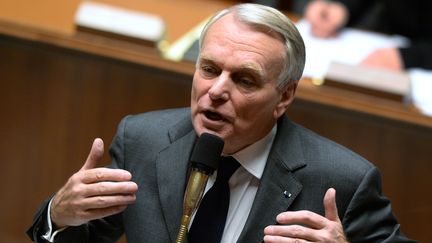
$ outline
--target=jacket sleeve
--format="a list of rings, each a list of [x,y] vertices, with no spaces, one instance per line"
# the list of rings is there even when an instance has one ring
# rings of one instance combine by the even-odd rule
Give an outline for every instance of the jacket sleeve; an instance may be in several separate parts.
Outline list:
[[[393,215],[390,202],[387,198],[382,195],[381,182],[381,177],[376,167],[372,167],[365,176],[356,191],[349,204],[342,221],[345,231],[347,237],[349,242],[386,242],[390,243],[403,242],[417,242],[408,239],[401,233],[399,224]]]
[[[47,212],[50,199],[52,198],[50,198],[43,202],[37,211],[34,217],[33,222],[31,226],[27,231],[27,234],[33,242],[40,243],[42,243],[49,242],[44,239],[41,236],[45,234],[48,230]]]

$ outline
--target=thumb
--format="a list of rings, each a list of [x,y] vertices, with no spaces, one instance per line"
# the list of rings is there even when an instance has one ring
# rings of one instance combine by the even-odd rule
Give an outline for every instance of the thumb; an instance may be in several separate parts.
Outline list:
[[[86,170],[90,169],[95,168],[98,162],[102,159],[104,152],[104,144],[102,139],[98,138],[96,138],[93,142],[90,152],[84,164],[80,170]]]
[[[336,190],[333,188],[329,188],[326,193],[323,201],[325,212],[325,217],[330,220],[339,222],[340,220],[338,216],[338,214],[336,202]]]

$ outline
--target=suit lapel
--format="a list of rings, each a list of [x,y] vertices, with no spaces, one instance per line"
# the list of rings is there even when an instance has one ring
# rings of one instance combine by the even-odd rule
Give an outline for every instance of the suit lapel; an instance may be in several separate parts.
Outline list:
[[[178,139],[174,140],[170,146],[160,152],[156,162],[159,193],[162,209],[170,236],[172,242],[174,242],[177,236],[182,214],[183,197],[186,183],[189,159],[196,137],[194,130],[192,129],[184,136]],[[177,137],[171,133],[171,138]]]
[[[276,224],[276,216],[280,213],[286,211],[302,190],[302,184],[296,180],[294,172],[302,168],[306,165],[304,161],[300,139],[296,135],[295,129],[291,122],[285,117],[278,123],[278,131],[263,174],[260,183],[257,193],[245,226],[239,238],[238,242],[261,242],[264,235],[263,230],[266,226]]]

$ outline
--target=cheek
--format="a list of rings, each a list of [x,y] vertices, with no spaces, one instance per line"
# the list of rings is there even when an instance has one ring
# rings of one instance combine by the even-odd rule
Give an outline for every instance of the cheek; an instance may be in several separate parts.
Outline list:
[[[197,73],[196,71],[193,78],[191,94],[192,101],[195,100],[196,100],[200,97],[206,92],[206,87],[205,89],[206,84],[203,79],[201,79]]]
[[[191,104],[197,103],[199,95],[199,87],[198,83],[199,85],[198,79],[197,81],[194,77],[192,84],[191,91]]]
[[[237,107],[238,117],[241,117],[242,122],[249,123],[254,123],[258,120],[262,119],[267,120],[274,120],[274,111],[277,104],[277,100],[273,97],[275,96],[270,97],[266,96],[267,97],[261,97],[258,99],[252,99],[248,98],[244,99],[242,103],[238,103]]]

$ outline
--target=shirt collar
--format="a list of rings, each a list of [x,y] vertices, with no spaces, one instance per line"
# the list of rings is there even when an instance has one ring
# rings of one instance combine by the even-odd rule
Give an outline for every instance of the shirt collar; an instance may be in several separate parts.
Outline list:
[[[275,125],[269,133],[264,137],[256,142],[241,150],[232,155],[242,166],[244,168],[251,174],[258,179],[261,179],[272,145],[277,131],[277,125]]]

